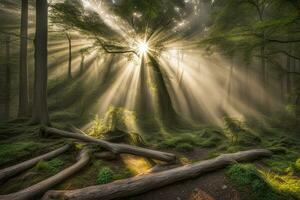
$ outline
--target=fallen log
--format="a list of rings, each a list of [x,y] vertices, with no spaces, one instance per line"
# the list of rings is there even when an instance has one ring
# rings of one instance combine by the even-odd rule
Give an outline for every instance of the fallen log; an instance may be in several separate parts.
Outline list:
[[[7,180],[8,179],[18,174],[19,173],[24,171],[32,167],[40,161],[43,160],[47,160],[55,157],[65,152],[69,149],[71,145],[67,144],[68,145],[64,145],[64,146],[50,152],[37,157],[31,159],[18,164],[10,167],[5,168],[1,170],[0,171],[0,184]]]
[[[245,151],[229,154],[224,154],[212,159],[191,164],[165,171],[151,174],[142,175],[127,179],[117,181],[107,184],[87,187],[82,189],[57,191],[49,191],[44,195],[43,200],[67,199],[70,200],[97,200],[95,199],[107,200],[135,195],[151,190],[162,187],[175,182],[195,177],[201,174],[218,169],[223,168],[232,163],[242,161],[247,161],[263,157],[271,156],[272,154],[269,150],[259,149]]]
[[[87,165],[90,159],[89,153],[87,149],[83,149],[79,154],[79,158],[77,162],[71,166],[63,170],[57,174],[49,178],[34,185],[17,192],[6,195],[0,195],[0,199],[3,200],[31,200],[41,196],[48,190],[72,175]]]
[[[175,155],[170,153],[153,150],[135,146],[125,144],[121,144],[113,143],[98,139],[86,135],[70,132],[57,129],[56,128],[44,127],[45,128],[41,129],[42,134],[47,134],[45,135],[51,134],[60,135],[58,136],[76,139],[86,142],[96,144],[109,151],[110,151],[115,154],[130,154],[158,160],[168,162],[173,162],[177,159]]]

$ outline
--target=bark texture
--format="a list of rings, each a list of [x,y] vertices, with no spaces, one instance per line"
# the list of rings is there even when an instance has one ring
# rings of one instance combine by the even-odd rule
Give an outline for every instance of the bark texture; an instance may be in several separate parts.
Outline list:
[[[71,35],[68,33],[66,33],[66,36],[68,40],[68,48],[69,52],[68,63],[68,78],[71,79],[72,77],[72,50]]]
[[[45,154],[31,159],[13,166],[0,170],[0,184],[11,177],[12,177],[23,171],[32,167],[40,161],[43,160],[47,160],[55,157],[66,151],[70,148],[70,145],[64,145],[64,146],[55,150]]]
[[[27,48],[28,28],[28,0],[22,0],[21,21],[21,26],[20,43],[20,47],[19,74],[19,102],[18,113],[18,117],[24,117],[28,116],[29,108],[29,98],[28,94],[29,90],[28,85],[28,78],[27,57]]]
[[[5,41],[5,56],[6,60],[5,64],[4,64],[0,66],[0,76],[1,80],[0,85],[0,121],[7,121],[9,118],[9,111],[10,105],[9,107],[10,93],[10,36],[6,36]]]
[[[192,164],[157,173],[142,175],[127,179],[116,181],[108,184],[88,187],[81,189],[65,191],[49,191],[44,195],[43,200],[65,199],[72,200],[97,200],[95,199],[108,200],[118,198],[126,197],[139,194],[144,192],[165,186],[172,183],[191,178],[193,178],[207,172],[222,168],[226,166],[235,162],[243,161],[247,161],[267,156],[271,156],[272,153],[270,151],[262,149],[256,149],[254,150],[245,151],[234,153],[221,155],[213,159],[208,160],[199,162]]]
[[[79,158],[77,162],[73,165],[67,168],[55,175],[45,180],[34,185],[12,194],[4,195],[0,195],[0,199],[3,200],[30,200],[35,199],[43,195],[47,190],[63,181],[64,180],[80,170],[85,166],[87,165],[90,159],[89,153],[87,149],[83,149],[79,156]]]
[[[48,50],[47,52],[48,22],[48,7],[47,0],[37,0],[36,3],[36,34],[34,44],[35,42],[35,60],[34,83],[33,106],[32,119],[32,123],[47,125],[50,125],[47,103],[47,77],[48,79],[47,70],[47,58]]]
[[[96,139],[87,135],[83,135],[81,134],[64,131],[54,128],[47,127],[42,130],[43,131],[47,134],[52,134],[57,135],[63,137],[71,138],[80,140],[85,142],[92,143],[96,144],[109,151],[110,151],[115,154],[130,154],[145,157],[154,159],[168,162],[172,162],[176,160],[176,156],[174,154],[153,150],[144,148],[125,144],[119,144],[113,143],[98,139]]]

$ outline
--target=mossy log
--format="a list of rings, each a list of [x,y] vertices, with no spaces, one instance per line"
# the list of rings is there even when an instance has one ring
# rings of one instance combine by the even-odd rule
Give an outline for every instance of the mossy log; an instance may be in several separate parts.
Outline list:
[[[69,149],[71,145],[67,144],[68,145],[64,145],[64,146],[45,154],[39,156],[23,162],[13,166],[0,170],[0,184],[2,183],[11,177],[12,177],[23,171],[28,169],[32,167],[40,161],[43,160],[48,160],[57,156],[65,152]]]
[[[71,138],[90,143],[92,143],[96,144],[109,151],[110,151],[115,154],[130,154],[158,160],[168,162],[173,162],[176,160],[176,156],[173,154],[165,152],[158,151],[140,147],[124,144],[121,144],[113,143],[99,139],[94,138],[87,135],[80,134],[61,130],[55,128],[45,127],[41,129],[42,133],[47,135],[52,134],[57,135],[63,137]]]
[[[36,199],[41,196],[48,190],[54,186],[60,183],[72,175],[80,170],[85,166],[87,165],[90,159],[89,152],[87,149],[83,149],[80,153],[79,156],[78,161],[74,164],[55,175],[49,178],[34,185],[17,192],[6,195],[0,195],[0,199],[3,200],[29,200]]]
[[[71,190],[55,191],[49,191],[44,195],[43,200],[54,200],[58,199],[79,200],[95,200],[99,199],[104,200],[108,200],[118,198],[122,198],[143,193],[151,190],[165,186],[172,183],[195,177],[207,172],[213,171],[218,169],[223,168],[232,163],[242,161],[247,161],[264,157],[271,156],[272,154],[269,150],[259,149],[254,149],[256,150],[251,150],[228,154],[224,154],[212,159],[191,164],[165,171],[151,174],[142,175],[127,179],[117,181],[107,184],[87,187],[82,189]]]

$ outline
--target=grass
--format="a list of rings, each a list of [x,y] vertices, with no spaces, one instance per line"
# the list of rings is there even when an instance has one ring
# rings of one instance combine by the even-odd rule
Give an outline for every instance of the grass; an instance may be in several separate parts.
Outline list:
[[[246,192],[247,190],[247,199],[256,200],[292,200],[293,198],[288,194],[284,194],[273,188],[260,172],[256,169],[254,165],[248,164],[236,164],[231,166],[227,169],[226,174],[229,178],[232,183],[242,192]],[[252,190],[251,191],[250,193],[248,190]]]

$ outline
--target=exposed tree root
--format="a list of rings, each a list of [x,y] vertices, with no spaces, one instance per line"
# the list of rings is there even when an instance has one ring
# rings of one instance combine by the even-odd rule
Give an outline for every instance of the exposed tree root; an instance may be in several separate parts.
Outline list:
[[[201,174],[218,169],[222,168],[234,162],[243,161],[247,161],[260,158],[260,157],[271,156],[272,154],[269,150],[259,149],[245,151],[229,154],[225,154],[209,160],[199,162],[192,164],[157,173],[142,175],[127,179],[116,181],[108,184],[96,186],[92,186],[81,189],[74,190],[58,191],[49,191],[44,195],[43,200],[65,199],[72,200],[97,200],[95,199],[107,200],[135,195],[157,188],[179,181],[186,179],[193,178]]]
[[[74,164],[55,175],[49,178],[34,185],[17,192],[6,195],[0,195],[0,199],[3,200],[31,200],[43,195],[47,190],[69,177],[87,165],[90,159],[89,153],[87,149],[83,149],[80,153],[78,161]]]
[[[63,153],[69,149],[71,145],[67,144],[62,147],[50,152],[37,157],[31,159],[18,164],[4,169],[0,170],[0,183],[2,183],[9,178],[23,171],[32,167],[37,163],[42,160],[47,160],[55,157]]]
[[[47,134],[45,135],[52,134],[57,135],[63,137],[71,138],[80,140],[82,141],[96,144],[109,151],[110,151],[115,154],[130,154],[158,160],[168,162],[173,162],[176,160],[176,156],[174,154],[153,150],[144,148],[125,144],[118,144],[109,142],[91,137],[87,135],[80,134],[61,130],[54,128],[46,127],[41,130],[43,134]]]

